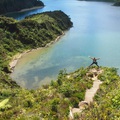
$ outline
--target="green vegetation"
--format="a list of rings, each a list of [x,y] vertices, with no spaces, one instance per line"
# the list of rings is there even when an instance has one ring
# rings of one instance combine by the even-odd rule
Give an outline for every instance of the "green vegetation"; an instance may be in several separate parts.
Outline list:
[[[81,118],[82,116],[85,120],[89,119],[90,120],[96,120],[100,119],[105,120],[119,120],[120,118],[120,111],[119,113],[120,109],[120,78],[117,74],[117,69],[113,68],[105,68],[107,67],[103,68],[104,72],[100,75],[99,76],[99,80],[100,78],[103,82],[103,83],[100,87],[99,91],[97,93],[94,98],[94,102],[91,104],[89,108],[84,111],[84,113],[82,113]]]
[[[43,2],[36,0],[0,0],[0,14],[4,14],[8,12],[12,12],[19,11],[23,9],[30,8],[37,6],[44,6]]]
[[[87,1],[91,1],[104,2],[113,2],[115,0],[84,0]],[[82,0],[78,0],[80,1]]]
[[[112,5],[116,6],[120,6],[120,0],[84,0],[87,1],[92,1],[105,2],[114,2],[114,4]],[[78,0],[80,1],[82,0]]]
[[[115,2],[115,0],[85,0],[88,1],[93,1],[104,2]]]
[[[20,88],[16,87],[12,88],[5,84],[2,84],[8,87],[7,88],[7,89],[3,88],[1,89],[0,104],[0,119],[3,120],[14,120],[12,119],[19,120],[27,120],[25,119],[32,120],[37,120],[45,118],[43,119],[48,120],[48,119],[57,120],[68,120],[69,108],[69,106],[76,107],[78,107],[78,102],[84,100],[84,98],[86,89],[91,88],[93,83],[93,82],[89,77],[92,73],[87,74],[89,70],[90,69],[81,68],[76,71],[67,75],[66,70],[61,70],[56,81],[51,81],[50,85],[45,85],[40,88],[36,90],[27,90]],[[119,112],[120,108],[120,77],[118,76],[115,68],[101,68],[104,70],[102,74],[98,76],[103,82],[103,84],[101,85],[99,90],[94,98],[94,102],[81,113],[77,115],[76,120],[80,119],[87,120],[87,119],[92,120],[96,119],[96,120],[100,119],[107,120],[119,120],[120,116]]]
[[[23,52],[23,50],[31,49],[35,48],[42,47],[46,46],[46,44],[52,42],[50,41],[54,41],[59,35],[62,35],[63,31],[67,30],[68,28],[72,27],[72,22],[71,22],[69,17],[61,11],[56,11],[52,12],[48,12],[35,15],[33,15],[23,20],[19,21],[17,21],[13,19],[8,17],[0,16],[0,50],[1,48],[0,55],[0,70],[7,72],[7,73],[10,72],[8,65],[8,63],[11,57],[15,54],[19,52]]]
[[[115,4],[113,5],[116,6],[120,6],[120,0],[116,0]]]
[[[84,100],[85,90],[91,87],[93,82],[86,76],[87,70],[87,69],[82,68],[70,74],[67,74],[65,70],[61,71],[60,72],[56,81],[51,81],[51,84],[49,85],[44,85],[43,87],[36,90],[31,90],[29,91],[24,89],[18,88],[12,88],[4,89],[3,87],[1,93],[0,106],[2,102],[2,109],[0,109],[1,112],[0,117],[1,120],[8,119],[10,120],[15,119],[28,119],[30,120],[42,118],[46,119],[50,119],[49,118],[54,120],[57,119],[61,120],[62,119],[68,119],[69,110],[69,106],[78,107],[78,105],[79,101]],[[3,104],[4,101],[4,106]]]
[[[62,32],[68,29],[72,26],[72,22],[71,22],[69,17],[61,11],[55,11],[53,12],[48,12],[30,16],[23,20],[19,21],[13,19],[8,17],[0,16],[0,120],[37,120],[42,119],[49,120],[67,120],[69,112],[69,106],[78,107],[78,102],[84,100],[85,94],[86,89],[91,88],[93,83],[93,81],[89,78],[94,75],[91,73],[88,74],[89,68],[81,68],[74,72],[69,74],[65,70],[61,70],[56,81],[51,81],[50,85],[45,85],[40,88],[36,90],[27,90],[20,87],[15,82],[10,79],[9,74],[10,73],[9,66],[9,61],[11,60],[12,56],[19,52],[23,52],[24,50],[36,48],[40,47],[44,47],[48,43],[55,40],[57,36],[62,35]],[[117,69],[113,68],[99,68],[103,70],[103,74],[99,75],[99,79],[103,81],[103,84],[101,85],[99,90],[94,98],[94,102],[79,115],[76,115],[75,119],[81,119],[85,120],[89,119],[90,120],[99,119],[112,120],[116,120],[120,119],[120,113],[119,115],[120,105],[120,78],[117,74]]]
[[[0,103],[0,108],[1,108],[5,106],[9,100],[10,99],[6,99],[1,102]]]

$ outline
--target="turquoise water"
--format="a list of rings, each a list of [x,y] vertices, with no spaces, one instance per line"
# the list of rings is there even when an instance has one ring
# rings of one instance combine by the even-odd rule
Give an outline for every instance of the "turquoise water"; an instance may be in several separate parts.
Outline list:
[[[68,72],[74,71],[75,70],[81,67],[86,67],[93,62],[89,59],[88,55],[89,56],[101,57],[98,63],[101,66],[115,67],[120,68],[120,7],[115,7],[111,5],[114,3],[98,2],[91,2],[72,0],[44,0],[44,2],[46,6],[44,8],[40,9],[33,10],[25,12],[15,13],[10,14],[9,16],[12,16],[17,19],[22,19],[27,15],[52,10],[50,11],[57,10],[61,10],[65,12],[65,13],[69,15],[74,25],[70,30],[66,31],[64,36],[62,36],[60,40],[56,43],[48,48],[44,48],[44,49],[31,52],[22,57],[15,68],[15,69],[11,76],[19,84],[23,87],[31,89],[34,89],[39,87],[43,84],[49,83],[51,79],[52,80],[55,80],[60,70],[65,68]]]

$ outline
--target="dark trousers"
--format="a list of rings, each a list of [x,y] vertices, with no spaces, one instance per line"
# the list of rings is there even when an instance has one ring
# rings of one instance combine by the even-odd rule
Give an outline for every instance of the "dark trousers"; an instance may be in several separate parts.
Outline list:
[[[99,67],[97,63],[98,62],[93,62],[89,67],[93,65],[94,64],[98,66]]]

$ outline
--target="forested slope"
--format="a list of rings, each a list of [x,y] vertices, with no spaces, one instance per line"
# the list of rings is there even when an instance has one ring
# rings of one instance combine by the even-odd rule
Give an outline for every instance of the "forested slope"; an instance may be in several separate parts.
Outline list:
[[[42,1],[34,0],[0,0],[0,14],[3,14],[8,12],[12,12],[19,11],[23,9],[30,8],[37,6],[44,6],[44,3]]]
[[[58,120],[67,120],[69,113],[69,106],[77,108],[79,101],[84,100],[85,94],[86,89],[88,89],[92,87],[93,82],[89,76],[93,76],[93,72],[88,74],[89,68],[81,68],[72,73],[68,74],[65,69],[60,72],[56,81],[51,81],[50,85],[46,85],[36,90],[27,90],[22,88],[17,85],[15,81],[11,80],[9,74],[10,70],[8,65],[13,55],[19,52],[22,52],[27,49],[31,49],[40,47],[44,47],[48,43],[55,40],[56,37],[62,34],[62,32],[68,29],[73,25],[70,19],[66,14],[61,11],[55,11],[53,12],[47,12],[35,15],[30,16],[23,20],[19,21],[13,19],[8,17],[0,16],[0,120],[38,120],[42,119],[49,120],[47,119]],[[85,120],[89,119],[90,120],[98,119],[113,120],[119,120],[120,118],[119,109],[120,111],[120,81],[119,83],[120,78],[117,74],[117,70],[114,68],[104,68],[100,67],[103,71],[101,75],[99,75],[99,79],[103,81],[103,83],[94,99],[94,102],[80,114],[75,115],[76,120],[80,119]]]
[[[109,68],[105,67],[102,69],[104,70],[102,74],[99,75],[99,79],[103,82],[94,98],[94,102],[92,103],[91,104],[85,111],[77,116],[77,118],[79,118],[83,120],[120,120],[120,111],[119,113],[120,109],[120,78],[117,74],[117,69],[113,68]]]
[[[23,52],[24,50],[36,48],[41,47],[43,47],[48,43],[55,40],[58,36],[63,34],[63,30],[64,31],[68,29],[73,25],[70,19],[66,14],[61,11],[56,11],[52,12],[47,12],[35,15],[33,15],[23,20],[19,21],[15,20],[15,19],[3,16],[0,16],[0,119],[2,120],[9,119],[14,119],[21,114],[22,114],[24,107],[23,108],[24,104],[27,108],[27,106],[32,107],[31,100],[30,101],[27,99],[31,99],[36,95],[27,90],[25,90],[19,87],[16,83],[16,82],[10,79],[9,74],[11,72],[9,69],[9,63],[13,55],[14,55],[19,52]],[[24,98],[23,100],[23,96],[27,96]],[[40,100],[35,99],[38,101]]]
[[[76,71],[70,74],[67,74],[65,70],[60,72],[56,81],[51,81],[51,85],[44,85],[43,87],[36,90],[28,90],[22,89],[16,86],[12,87],[6,83],[3,83],[4,87],[1,89],[0,94],[0,119],[3,120],[37,120],[42,119],[49,120],[47,119],[54,120],[69,120],[69,107],[78,108],[78,106],[79,102],[84,100],[85,94],[86,89],[88,89],[92,87],[93,82],[90,78],[90,76],[93,76],[93,73],[88,73],[90,69],[81,68]],[[120,112],[119,114],[120,106],[120,81],[119,83],[120,78],[117,74],[117,73],[116,69],[112,68],[99,68],[104,70],[103,71],[103,72],[99,77],[103,82],[96,96],[95,97],[94,102],[80,113],[74,115],[74,120],[97,120],[101,119],[106,120],[119,120],[120,118]]]
[[[120,0],[116,0],[115,4],[113,5],[116,6],[120,6]]]
[[[103,1],[107,2],[111,2],[113,0],[77,0],[80,1],[92,1],[103,2]]]
[[[39,47],[43,47],[48,43],[55,40],[57,37],[57,36],[61,35],[63,31],[68,29],[68,28],[72,27],[72,22],[71,22],[69,17],[61,11],[56,11],[52,12],[48,12],[35,15],[33,15],[23,20],[19,21],[17,21],[11,18],[2,16],[0,18],[0,47],[1,51],[0,58],[1,56],[0,63],[0,70],[4,71],[9,72],[8,65],[8,61],[12,55],[18,52],[21,52],[26,49],[31,49]]]
[[[114,2],[114,4],[112,5],[116,6],[120,6],[120,0],[84,0],[84,1],[93,1],[102,2]],[[83,1],[81,0],[78,1]]]

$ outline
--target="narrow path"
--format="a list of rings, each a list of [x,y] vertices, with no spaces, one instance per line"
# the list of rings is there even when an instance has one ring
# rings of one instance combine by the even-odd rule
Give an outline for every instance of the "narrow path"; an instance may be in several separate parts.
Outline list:
[[[99,85],[103,83],[99,80],[95,80],[93,83],[93,87],[90,89],[86,90],[85,98],[85,102],[86,100],[89,105],[91,101],[92,103],[93,101],[93,97],[94,97],[96,93],[99,88]]]
[[[100,84],[102,84],[102,82],[98,79],[98,75],[102,73],[104,71],[102,70],[98,70],[94,68],[92,69],[88,72],[88,74],[91,73],[93,74],[93,76],[89,78],[92,79],[94,81],[93,84],[93,86],[89,89],[86,90],[85,97],[84,101],[80,101],[79,104],[79,108],[74,108],[70,107],[70,109],[69,120],[74,120],[74,114],[77,113],[78,113],[78,114],[82,112],[83,108],[84,110],[87,104],[87,107],[92,101],[93,103],[93,99],[96,93],[99,88]]]
[[[86,90],[85,96],[85,100],[83,101],[86,101],[89,105],[91,101],[92,103],[93,101],[93,97],[94,97],[96,93],[99,88],[100,84],[102,84],[102,82],[98,79],[98,75],[102,73],[102,70],[97,71],[96,69],[91,69],[90,73],[91,71],[93,74],[93,76],[92,80],[94,81],[93,84],[92,88]]]

